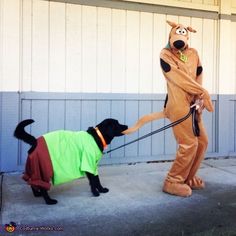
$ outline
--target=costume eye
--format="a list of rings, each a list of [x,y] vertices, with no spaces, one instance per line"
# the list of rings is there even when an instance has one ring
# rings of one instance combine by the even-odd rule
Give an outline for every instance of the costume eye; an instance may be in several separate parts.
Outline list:
[[[184,29],[180,29],[180,28],[176,30],[176,34],[185,36],[186,34],[187,36],[187,30],[183,28]]]
[[[181,29],[177,29],[176,32],[176,34],[181,35],[182,34],[182,30]]]
[[[188,34],[187,33],[187,30],[186,29],[182,29],[182,30],[181,34],[184,35]]]

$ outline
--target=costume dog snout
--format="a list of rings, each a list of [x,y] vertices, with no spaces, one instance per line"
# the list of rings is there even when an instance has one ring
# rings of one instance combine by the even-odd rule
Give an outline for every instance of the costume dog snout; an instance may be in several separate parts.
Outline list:
[[[173,44],[176,49],[181,49],[185,47],[185,42],[181,40],[178,40],[173,43]]]

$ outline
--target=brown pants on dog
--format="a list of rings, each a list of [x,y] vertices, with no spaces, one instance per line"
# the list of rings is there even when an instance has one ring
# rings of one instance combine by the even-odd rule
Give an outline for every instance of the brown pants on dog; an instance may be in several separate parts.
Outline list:
[[[42,188],[48,190],[49,190],[51,186],[50,182],[53,175],[53,169],[50,157],[48,150],[47,145],[43,137],[39,137],[37,140],[37,146],[33,152],[29,154],[27,158],[25,170],[24,174],[22,178],[30,185],[35,188]]]

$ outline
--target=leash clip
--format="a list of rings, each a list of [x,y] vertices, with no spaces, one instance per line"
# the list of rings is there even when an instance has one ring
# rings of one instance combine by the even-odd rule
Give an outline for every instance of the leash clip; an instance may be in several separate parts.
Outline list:
[[[195,107],[195,110],[199,110],[201,112],[203,105],[203,99],[197,99],[194,104],[193,104],[189,107],[191,108]]]

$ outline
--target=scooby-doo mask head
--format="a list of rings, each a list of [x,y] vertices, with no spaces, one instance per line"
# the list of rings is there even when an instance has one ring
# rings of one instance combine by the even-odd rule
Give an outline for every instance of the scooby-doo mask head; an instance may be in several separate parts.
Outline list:
[[[196,32],[196,30],[195,30],[191,27],[190,26],[186,27],[181,24],[178,24],[174,22],[168,21],[167,22],[172,28],[169,35],[169,45],[171,49],[179,50],[183,50],[187,48],[188,44],[189,34],[189,32]]]

